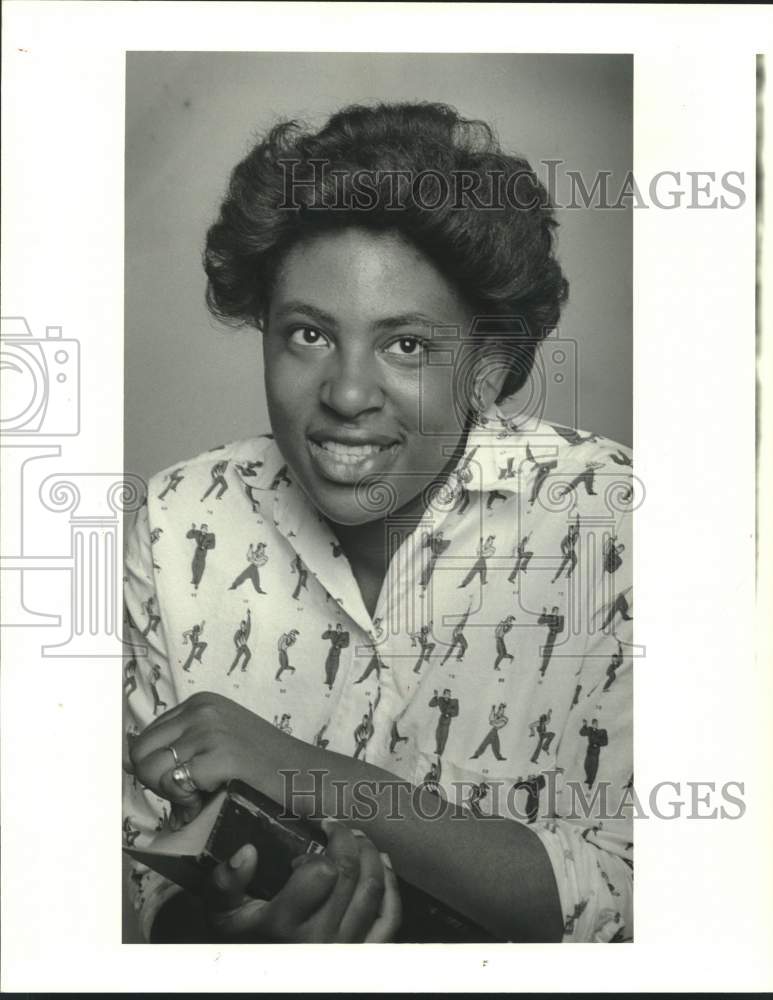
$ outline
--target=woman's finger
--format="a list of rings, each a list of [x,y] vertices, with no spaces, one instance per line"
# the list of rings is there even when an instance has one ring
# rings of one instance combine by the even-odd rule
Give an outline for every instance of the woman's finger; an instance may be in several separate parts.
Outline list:
[[[146,756],[159,748],[172,746],[182,733],[191,728],[201,729],[203,720],[210,724],[218,717],[218,703],[224,700],[209,692],[198,692],[155,719],[146,727],[133,743],[132,759],[136,759],[135,755]]]
[[[309,853],[298,855],[293,858],[290,863],[290,867],[294,870],[313,860],[316,855]]]
[[[382,858],[375,847],[365,834],[358,830],[351,830],[351,834],[359,848],[359,874],[354,890],[344,914],[340,922],[336,940],[340,942],[362,942],[378,917],[381,909],[385,885]]]
[[[156,718],[146,726],[141,735],[149,734],[161,727],[176,719],[187,710],[188,702],[191,699],[186,699]]]
[[[169,768],[159,776],[156,789],[159,795],[171,801],[184,805],[190,803],[198,794],[214,792],[236,775],[231,772],[230,766],[215,748],[195,754],[180,766],[185,768],[191,783],[190,787],[185,786],[185,780],[182,784],[172,776],[180,773],[180,769],[175,767],[171,759]]]
[[[171,830],[176,831],[190,823],[203,809],[205,802],[205,797],[199,794],[194,801],[193,798],[184,804],[176,803],[171,803],[169,825]]]
[[[399,929],[402,919],[402,906],[397,879],[388,856],[382,853],[381,857],[384,867],[384,893],[381,905],[380,913],[364,939],[365,943],[381,943],[393,941]]]
[[[272,900],[260,919],[266,932],[272,939],[281,941],[324,940],[317,932],[312,920],[333,892],[340,874],[335,864],[323,855],[313,855],[309,861],[297,867],[281,890]]]
[[[258,852],[253,844],[245,844],[237,850],[229,860],[221,863],[214,868],[208,881],[204,896],[207,907],[214,911],[228,911],[240,906],[245,900],[246,888],[254,877],[258,864]]]
[[[127,769],[132,773],[136,774],[146,758],[160,750],[168,750],[171,762],[174,759],[169,748],[174,747],[180,762],[184,760],[178,749],[177,745],[186,730],[184,716],[178,715],[173,719],[166,720],[156,728],[148,727],[131,741],[128,750],[131,767]]]
[[[208,915],[209,923],[220,936],[230,942],[241,942],[248,943],[262,939],[271,939],[270,934],[266,929],[266,919],[267,909],[270,905],[269,901],[258,899],[249,899],[240,906],[228,911],[211,911]]]
[[[360,874],[360,838],[343,824],[331,819],[324,819],[321,826],[327,837],[327,846],[325,857],[334,864],[338,872],[338,877],[334,888],[320,913],[315,916],[315,922],[322,928],[323,940],[337,941],[338,930],[357,886]]]
[[[363,835],[360,841],[360,873],[357,884],[346,911],[340,923],[337,940],[343,942],[363,942],[381,912],[385,890],[385,879],[382,859],[372,842]]]
[[[146,787],[161,794],[161,780],[165,774],[174,772],[176,768],[191,761],[209,749],[204,734],[189,730],[182,733],[172,746],[160,746],[147,752],[143,757],[136,756],[134,770],[135,777]]]

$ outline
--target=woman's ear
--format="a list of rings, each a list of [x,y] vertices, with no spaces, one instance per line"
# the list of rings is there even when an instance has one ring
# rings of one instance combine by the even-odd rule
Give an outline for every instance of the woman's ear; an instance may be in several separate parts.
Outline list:
[[[499,358],[488,359],[482,358],[473,380],[472,401],[473,408],[480,412],[484,412],[490,408],[499,397],[504,383],[510,369]]]

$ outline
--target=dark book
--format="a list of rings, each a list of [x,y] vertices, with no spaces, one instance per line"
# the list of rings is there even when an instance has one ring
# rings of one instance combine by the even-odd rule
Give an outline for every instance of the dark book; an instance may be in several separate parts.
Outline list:
[[[302,853],[325,853],[326,838],[323,832],[299,817],[288,815],[280,805],[245,783],[232,779],[222,791],[214,796],[195,819],[181,829],[161,831],[145,848],[123,847],[127,854],[194,894],[201,894],[209,870],[231,857],[243,844],[252,843],[258,851],[258,869],[247,890],[255,898],[271,899],[292,875],[292,860]],[[404,942],[491,942],[497,939],[461,914],[400,877],[399,871],[395,871],[402,903],[403,919],[397,940]]]

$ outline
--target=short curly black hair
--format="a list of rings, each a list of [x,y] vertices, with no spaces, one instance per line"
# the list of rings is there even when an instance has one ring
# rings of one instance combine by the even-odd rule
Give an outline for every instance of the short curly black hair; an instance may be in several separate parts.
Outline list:
[[[204,259],[208,282],[206,297],[209,310],[220,319],[261,326],[268,308],[273,280],[285,253],[299,241],[314,234],[351,225],[397,232],[426,254],[459,291],[478,317],[486,317],[490,331],[500,331],[503,318],[519,318],[521,327],[506,323],[519,341],[519,359],[506,380],[500,398],[518,390],[528,376],[537,344],[557,322],[569,288],[555,255],[554,232],[557,225],[548,194],[525,158],[504,153],[489,125],[482,121],[466,119],[446,104],[421,102],[349,106],[334,114],[319,132],[305,131],[296,120],[275,125],[234,169],[218,218],[208,231]]]

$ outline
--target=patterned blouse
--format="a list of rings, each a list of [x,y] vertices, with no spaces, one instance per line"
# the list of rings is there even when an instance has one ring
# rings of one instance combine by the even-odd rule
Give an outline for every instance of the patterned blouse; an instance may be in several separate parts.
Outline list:
[[[620,941],[632,939],[632,673],[631,510],[641,501],[628,450],[600,436],[542,422],[522,430],[493,413],[469,437],[465,455],[428,507],[419,526],[399,545],[385,539],[393,553],[372,619],[338,541],[291,475],[270,435],[222,446],[152,477],[147,498],[127,536],[125,571],[126,623],[134,654],[124,665],[125,739],[198,690],[229,696],[300,740],[372,763],[416,785],[422,784],[480,816],[499,814],[530,825],[545,847],[553,867],[564,917],[564,941]],[[126,777],[123,842],[143,847],[167,821],[168,804]],[[136,863],[129,882],[145,938],[158,908],[177,888]],[[364,502],[384,502],[374,490]]]

